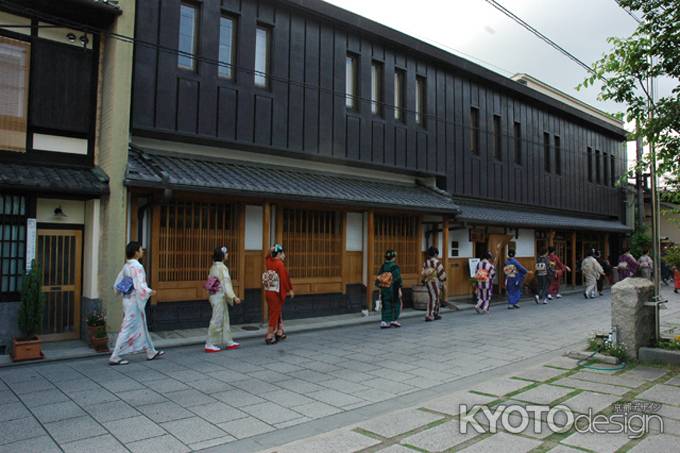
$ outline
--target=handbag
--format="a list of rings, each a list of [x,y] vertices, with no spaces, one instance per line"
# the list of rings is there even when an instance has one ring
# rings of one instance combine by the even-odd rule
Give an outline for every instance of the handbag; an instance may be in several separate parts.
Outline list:
[[[132,278],[128,276],[124,276],[115,286],[115,290],[119,293],[126,296],[132,293],[134,286]]]
[[[210,276],[203,284],[203,288],[208,291],[208,293],[212,295],[213,294],[217,293],[221,288],[221,286],[220,282],[218,278],[214,276]]]
[[[273,270],[266,270],[262,275],[262,282],[264,290],[274,292],[280,292],[280,281],[279,276],[277,272]]]

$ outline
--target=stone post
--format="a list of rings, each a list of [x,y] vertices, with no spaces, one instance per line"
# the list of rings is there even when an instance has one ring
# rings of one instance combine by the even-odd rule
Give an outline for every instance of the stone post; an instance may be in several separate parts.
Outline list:
[[[645,303],[651,301],[654,295],[654,285],[648,279],[638,278],[628,278],[612,286],[612,300],[611,304],[612,328],[616,327],[618,344],[622,344],[630,357],[637,359],[640,347],[651,345],[655,339],[656,331],[655,310],[653,306],[645,306]]]

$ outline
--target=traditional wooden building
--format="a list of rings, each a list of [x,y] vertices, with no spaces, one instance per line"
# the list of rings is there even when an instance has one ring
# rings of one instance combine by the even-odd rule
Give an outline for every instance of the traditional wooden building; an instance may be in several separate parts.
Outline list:
[[[99,219],[99,200],[108,193],[108,177],[97,165],[97,139],[100,127],[98,120],[102,49],[99,33],[92,31],[110,26],[120,14],[120,9],[106,3],[87,0],[65,0],[57,3],[44,0],[4,1],[0,2],[0,333],[0,346],[18,333],[17,322],[22,276],[34,258],[44,272],[44,289],[47,299],[41,337],[43,341],[80,338],[87,313],[97,307]]]
[[[288,263],[299,298],[286,306],[285,318],[357,311],[370,303],[370,289],[385,248],[396,247],[408,287],[416,282],[425,245],[438,243],[449,268],[452,294],[470,293],[466,259],[490,248],[500,252],[512,241],[528,264],[540,248],[553,242],[570,263],[578,258],[573,252],[596,241],[603,250],[628,228],[622,223],[623,198],[614,181],[625,171],[624,131],[621,125],[522,83],[501,76],[475,64],[362,17],[318,0],[148,0],[137,2],[130,148],[126,176],[129,238],[139,238],[149,250],[147,265],[153,288],[159,289],[150,316],[153,329],[206,325],[210,309],[200,285],[207,273],[212,248],[223,243],[229,246],[232,275],[245,303],[235,309],[233,321],[259,321],[263,315],[260,284],[263,256],[272,242],[281,241],[288,252]]]

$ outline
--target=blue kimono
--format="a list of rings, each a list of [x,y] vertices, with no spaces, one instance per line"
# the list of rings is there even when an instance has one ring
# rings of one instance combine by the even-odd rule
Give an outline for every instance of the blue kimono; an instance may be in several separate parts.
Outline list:
[[[506,260],[505,265],[503,269],[506,276],[505,285],[508,297],[508,303],[511,305],[516,305],[521,297],[522,291],[522,283],[528,271],[516,258],[512,257]]]

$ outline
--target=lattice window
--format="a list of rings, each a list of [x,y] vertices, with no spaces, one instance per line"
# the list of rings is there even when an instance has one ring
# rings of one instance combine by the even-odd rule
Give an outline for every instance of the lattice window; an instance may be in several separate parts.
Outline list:
[[[401,269],[402,274],[411,274],[420,272],[422,265],[422,260],[420,250],[421,246],[420,239],[418,235],[418,228],[419,218],[415,216],[400,215],[396,216],[384,215],[375,215],[375,222],[374,258],[373,269],[373,273],[377,271],[384,261],[384,254],[387,249],[393,249],[397,251],[397,262]]]
[[[239,214],[237,206],[228,204],[173,201],[160,205],[159,258],[158,269],[160,282],[198,281],[204,280],[212,263],[212,255],[214,248],[220,245],[226,245],[229,250],[228,267],[233,280],[238,279],[237,258],[240,252]]]
[[[292,278],[326,278],[341,277],[343,242],[340,220],[340,214],[330,211],[309,210],[284,208],[282,214],[282,237],[283,245],[287,252],[287,267]]]
[[[22,279],[26,266],[25,260],[26,242],[26,198],[17,195],[0,194],[0,299],[12,299],[17,297],[21,287]]]

